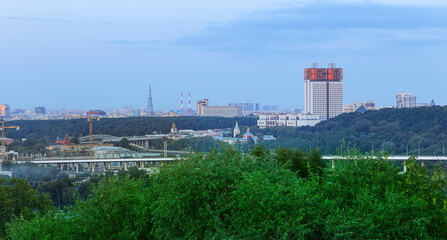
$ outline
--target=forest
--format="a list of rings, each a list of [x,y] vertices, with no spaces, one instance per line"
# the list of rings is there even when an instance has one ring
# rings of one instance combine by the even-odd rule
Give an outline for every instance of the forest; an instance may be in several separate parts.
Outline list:
[[[440,155],[445,154],[447,127],[447,107],[434,106],[430,107],[407,108],[397,109],[384,109],[362,113],[354,113],[344,114],[320,123],[313,127],[279,127],[260,129],[256,126],[257,118],[253,117],[230,118],[214,117],[189,117],[153,118],[142,117],[113,119],[105,118],[94,122],[94,134],[107,134],[117,136],[128,136],[158,133],[168,133],[174,121],[179,129],[191,129],[195,130],[232,128],[238,121],[242,135],[249,126],[251,132],[260,139],[265,135],[274,135],[278,140],[270,141],[259,140],[258,143],[269,149],[274,149],[278,147],[309,149],[317,148],[322,154],[335,154],[339,151],[355,148],[363,153],[377,153],[385,151],[391,154],[426,155]],[[37,152],[42,150],[46,143],[54,142],[57,137],[69,136],[78,137],[88,135],[88,121],[80,119],[73,120],[13,121],[7,123],[21,126],[21,131],[8,130],[5,135],[17,141],[11,145],[12,149],[28,152]],[[205,138],[198,139],[184,139],[177,141],[170,141],[169,146],[170,150],[180,150],[191,149],[201,151],[207,151],[216,144],[213,139]],[[154,146],[160,147],[162,143],[154,140]],[[28,142],[16,142],[25,137]]]
[[[445,152],[445,148],[447,137],[447,106],[443,107],[436,106],[434,107],[427,107],[392,109],[383,109],[376,111],[370,111],[363,113],[355,113],[343,114],[337,117],[321,122],[314,127],[306,127],[296,128],[280,127],[264,129],[260,129],[251,126],[250,131],[254,133],[273,135],[279,140],[275,141],[261,143],[272,149],[276,147],[296,147],[309,149],[317,147],[322,154],[335,154],[339,151],[354,147],[362,153],[371,152],[377,153],[383,151],[393,154],[407,154],[408,149],[408,155],[419,155],[419,146],[421,155],[441,155]]]
[[[235,147],[223,145],[207,153],[194,153],[175,163],[161,166],[158,171],[150,175],[140,174],[136,168],[132,174],[105,174],[93,182],[88,196],[74,199],[72,205],[64,209],[56,208],[47,195],[40,194],[29,186],[26,181],[16,178],[8,179],[0,178],[0,238],[14,239],[447,239],[447,182],[445,173],[436,168],[432,170],[422,166],[412,158],[407,162],[408,171],[404,173],[382,157],[361,157],[348,154],[332,168],[323,161],[318,151],[305,152],[288,148],[271,151],[257,144],[247,155]]]

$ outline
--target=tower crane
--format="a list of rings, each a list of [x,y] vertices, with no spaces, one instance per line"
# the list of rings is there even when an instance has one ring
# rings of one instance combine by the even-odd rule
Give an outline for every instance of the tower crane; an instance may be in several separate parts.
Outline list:
[[[93,116],[91,112],[90,112],[88,116],[67,115],[60,115],[64,117],[73,118],[88,119],[89,123],[89,154],[90,158],[93,158],[93,152],[92,148],[93,140],[93,119],[95,119],[99,122],[100,118],[96,116]]]
[[[2,163],[5,159],[6,161],[6,154],[5,137],[5,129],[14,129],[18,130],[21,128],[18,126],[5,126],[5,122],[3,121],[1,121],[2,139],[2,160],[0,162],[0,172],[2,169]]]

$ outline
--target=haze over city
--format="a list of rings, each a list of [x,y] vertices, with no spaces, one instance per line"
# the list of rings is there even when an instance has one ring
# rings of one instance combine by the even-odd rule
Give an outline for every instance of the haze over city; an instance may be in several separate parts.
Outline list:
[[[447,3],[443,1],[258,1],[229,1],[215,2],[193,1],[184,2],[170,1],[155,2],[141,1],[122,2],[114,1],[1,1],[0,14],[0,54],[0,75],[3,84],[1,101],[15,108],[33,108],[40,105],[52,108],[96,109],[129,106],[144,108],[147,103],[148,85],[151,84],[155,111],[178,108],[180,93],[191,93],[192,101],[207,97],[212,105],[226,105],[230,102],[251,102],[279,105],[284,108],[303,107],[303,69],[318,61],[321,67],[333,62],[344,69],[344,103],[371,100],[378,105],[394,105],[396,92],[410,92],[418,97],[418,102],[430,102],[433,98],[437,104],[446,105],[444,66],[447,54]]]

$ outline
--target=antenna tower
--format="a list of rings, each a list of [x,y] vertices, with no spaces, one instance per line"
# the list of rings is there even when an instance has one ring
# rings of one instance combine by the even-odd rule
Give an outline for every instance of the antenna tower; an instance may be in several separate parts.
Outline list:
[[[181,112],[183,112],[183,94],[181,91]]]
[[[151,89],[151,85],[149,85],[149,93],[148,97],[147,110],[147,116],[154,116],[154,112],[152,98]]]
[[[191,115],[192,111],[191,113],[191,97],[189,92],[188,95],[188,115]]]

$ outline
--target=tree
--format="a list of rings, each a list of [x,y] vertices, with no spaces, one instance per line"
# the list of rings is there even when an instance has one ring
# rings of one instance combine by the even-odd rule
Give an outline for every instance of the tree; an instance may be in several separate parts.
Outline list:
[[[126,138],[122,138],[120,141],[119,146],[125,148],[130,149],[130,145],[128,140]]]
[[[0,238],[5,237],[5,225],[10,221],[16,217],[22,216],[24,219],[29,220],[33,218],[37,215],[45,214],[48,211],[52,209],[51,201],[44,195],[40,195],[37,191],[32,189],[30,185],[25,180],[16,178],[8,179],[0,178]]]

